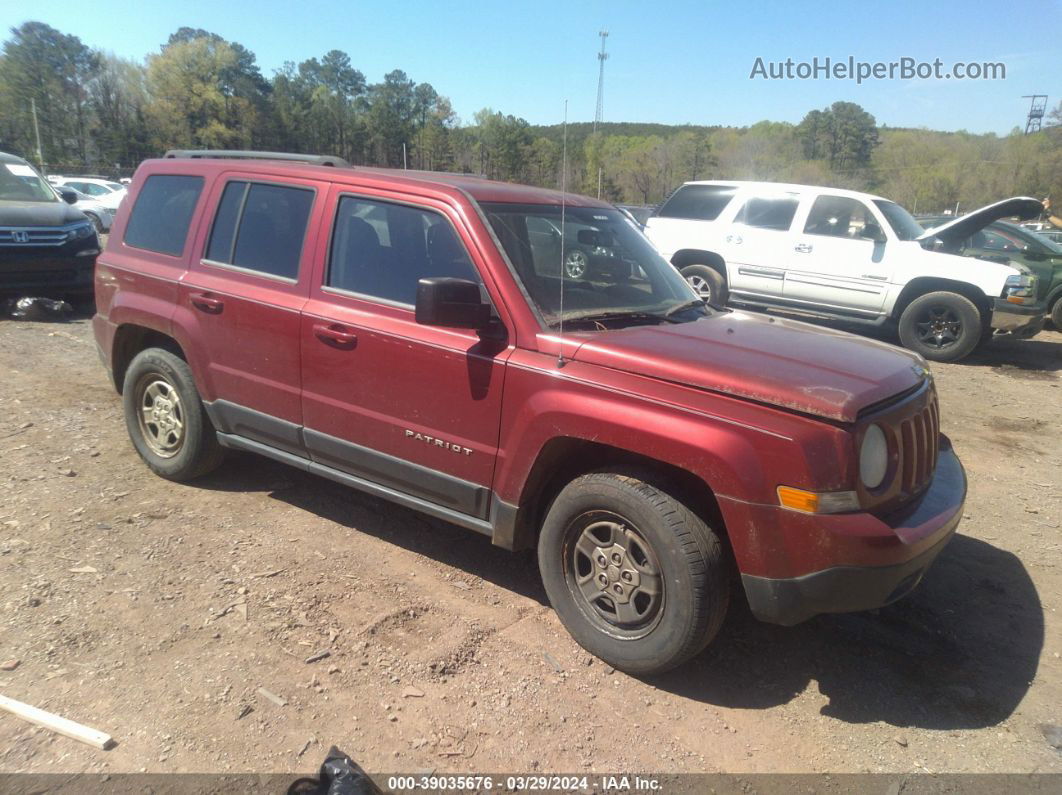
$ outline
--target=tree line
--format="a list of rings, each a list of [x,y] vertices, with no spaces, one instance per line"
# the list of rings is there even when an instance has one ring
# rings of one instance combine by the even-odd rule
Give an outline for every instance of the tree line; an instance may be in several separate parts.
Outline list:
[[[971,208],[1012,195],[1062,196],[1062,103],[1048,116],[1048,126],[1038,134],[983,135],[886,128],[858,105],[846,101],[810,111],[799,124],[766,121],[746,127],[619,123],[534,126],[519,117],[486,107],[462,123],[448,98],[397,68],[372,84],[339,49],[297,63],[288,61],[270,77],[264,76],[251,49],[205,30],[183,27],[141,61],[118,58],[45,24],[31,21],[12,29],[0,50],[0,150],[25,156],[49,171],[88,172],[116,176],[129,174],[140,161],[173,148],[250,149],[336,154],[355,164],[461,172],[602,196],[617,203],[656,204],[684,181],[692,179],[756,179],[847,187],[879,193],[917,211]]]

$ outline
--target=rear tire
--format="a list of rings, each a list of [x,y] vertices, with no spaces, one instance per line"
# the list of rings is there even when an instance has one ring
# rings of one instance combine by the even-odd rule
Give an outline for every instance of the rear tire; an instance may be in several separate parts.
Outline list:
[[[158,348],[148,348],[134,357],[126,372],[123,389],[123,407],[128,432],[135,448],[150,469],[166,479],[181,482],[188,481],[206,474],[219,466],[225,456],[198,394],[190,368],[184,360],[169,351]]]
[[[918,353],[928,360],[940,362],[954,362],[963,358],[973,351],[981,340],[983,325],[981,315],[974,303],[964,296],[948,291],[938,291],[925,294],[913,300],[904,310],[899,321],[899,336],[903,346]]]
[[[546,592],[561,622],[583,648],[616,668],[637,675],[655,674],[674,668],[700,652],[718,632],[728,608],[729,575],[719,537],[686,505],[635,473],[599,472],[580,476],[563,488],[551,505],[543,523],[538,548],[539,565]]]
[[[681,274],[705,302],[716,308],[722,308],[726,305],[729,295],[723,276],[717,271],[709,266],[701,264],[695,264],[681,268]]]

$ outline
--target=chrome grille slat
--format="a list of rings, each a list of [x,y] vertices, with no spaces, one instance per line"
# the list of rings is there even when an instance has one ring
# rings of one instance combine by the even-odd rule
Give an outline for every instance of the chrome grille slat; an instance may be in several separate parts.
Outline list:
[[[0,246],[20,247],[33,246],[57,246],[66,242],[69,238],[69,227],[55,228],[6,227],[0,229]]]
[[[900,436],[902,447],[901,454],[902,490],[909,493],[913,490],[914,482],[914,441],[913,424],[908,420],[901,422],[901,432]]]

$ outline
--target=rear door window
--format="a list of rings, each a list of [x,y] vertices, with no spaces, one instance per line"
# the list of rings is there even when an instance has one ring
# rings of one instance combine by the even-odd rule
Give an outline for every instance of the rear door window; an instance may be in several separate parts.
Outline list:
[[[708,185],[685,185],[677,190],[660,209],[657,215],[661,217],[703,220],[715,220],[732,199],[736,189],[732,186]]]
[[[124,233],[124,243],[129,246],[178,257],[182,254],[193,214],[204,185],[203,177],[187,175],[153,175],[148,177],[139,192]]]
[[[314,195],[313,189],[293,186],[253,183],[245,181],[231,181],[226,186],[217,210],[205,258],[210,263],[232,266],[269,276],[291,280],[297,279],[300,258]]]
[[[750,198],[741,209],[734,222],[752,227],[780,231],[785,231],[790,228],[799,203],[799,198],[795,195],[782,197],[762,198]]]

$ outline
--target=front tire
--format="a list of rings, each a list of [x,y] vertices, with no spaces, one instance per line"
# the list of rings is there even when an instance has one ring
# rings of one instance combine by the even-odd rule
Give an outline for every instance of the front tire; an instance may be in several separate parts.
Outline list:
[[[966,296],[944,290],[923,295],[915,299],[905,308],[899,320],[899,336],[903,346],[918,353],[928,360],[940,362],[954,362],[963,358],[973,351],[982,339],[983,322],[977,307]]]
[[[681,274],[701,298],[710,305],[717,308],[722,308],[726,305],[728,298],[728,291],[723,276],[716,270],[706,265],[700,264],[695,264],[681,268]]]
[[[1062,332],[1062,296],[1059,296],[1054,303],[1050,313],[1050,319],[1056,331]]]
[[[676,498],[637,475],[620,472],[597,472],[578,477],[560,491],[544,519],[538,547],[539,566],[546,592],[561,622],[582,647],[619,670],[638,675],[656,674],[674,668],[700,652],[717,633],[726,613],[729,596],[729,579],[720,539],[696,514]]]
[[[134,357],[126,372],[123,389],[123,406],[127,429],[134,447],[151,470],[167,479],[180,482],[188,481],[210,472],[220,464],[224,455],[197,391],[191,371],[186,362],[171,352],[158,348],[148,348]]]

